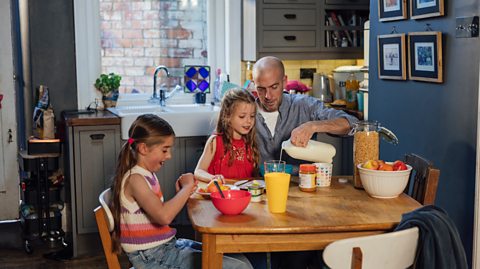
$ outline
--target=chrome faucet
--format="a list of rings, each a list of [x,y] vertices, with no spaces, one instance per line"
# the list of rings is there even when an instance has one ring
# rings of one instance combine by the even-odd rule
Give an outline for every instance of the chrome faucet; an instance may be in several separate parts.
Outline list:
[[[165,89],[163,88],[162,87],[159,91],[159,97],[157,97],[156,87],[157,85],[157,77],[160,70],[164,70],[168,78],[169,76],[170,78],[169,72],[166,66],[160,65],[161,66],[157,66],[155,69],[153,80],[153,91],[152,98],[150,98],[154,101],[159,98],[159,102],[161,106],[165,106],[165,99],[166,101],[165,94]]]
[[[154,74],[153,93],[151,99],[153,101],[159,100],[160,106],[165,106],[166,104],[165,105],[166,100],[174,95],[177,91],[182,89],[182,86],[178,85],[176,85],[174,89],[169,92],[167,95],[166,91],[166,88],[163,83],[159,90],[159,95],[157,98],[156,86],[157,88],[157,77],[160,70],[164,70],[167,76],[167,78],[170,77],[169,71],[168,71],[167,67],[161,65],[156,67]]]

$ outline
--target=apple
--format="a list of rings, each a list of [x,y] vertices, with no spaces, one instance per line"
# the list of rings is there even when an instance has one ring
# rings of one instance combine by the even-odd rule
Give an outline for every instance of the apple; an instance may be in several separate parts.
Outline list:
[[[378,170],[379,166],[379,164],[378,160],[369,160],[363,164],[362,167],[368,169],[374,170]]]
[[[387,171],[392,171],[394,170],[393,165],[385,163],[381,163],[378,168],[378,170]]]
[[[407,170],[408,168],[406,164],[403,161],[397,160],[393,163],[393,169],[394,171],[398,171]]]

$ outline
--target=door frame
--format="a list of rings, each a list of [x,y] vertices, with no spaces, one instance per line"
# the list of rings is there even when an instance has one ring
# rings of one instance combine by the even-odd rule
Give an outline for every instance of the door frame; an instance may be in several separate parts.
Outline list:
[[[478,77],[479,83],[477,91],[478,92],[477,123],[477,132],[476,155],[476,167],[475,186],[475,190],[474,221],[474,228],[472,262],[472,269],[480,269],[480,253],[478,253],[480,250],[480,197],[480,152],[479,148],[480,142],[480,61],[479,63],[479,72]]]

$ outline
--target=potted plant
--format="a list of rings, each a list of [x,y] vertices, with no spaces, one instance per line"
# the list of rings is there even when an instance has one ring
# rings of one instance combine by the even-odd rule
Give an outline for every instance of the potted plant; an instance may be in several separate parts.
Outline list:
[[[94,85],[96,89],[102,93],[102,100],[105,108],[111,107],[115,106],[118,98],[119,92],[118,90],[120,86],[120,82],[122,78],[121,76],[114,73],[107,74],[101,74],[99,78],[97,78]]]

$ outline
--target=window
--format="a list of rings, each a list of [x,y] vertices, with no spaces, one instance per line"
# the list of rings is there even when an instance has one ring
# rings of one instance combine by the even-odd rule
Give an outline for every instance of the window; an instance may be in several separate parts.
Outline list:
[[[139,86],[135,84],[126,85],[122,92],[131,92],[133,88],[146,94],[121,94],[121,100],[132,100],[132,104],[148,99],[152,92],[153,84],[153,68],[158,64],[165,64],[169,69],[174,79],[167,81],[161,78],[157,81],[158,85],[166,84],[173,88],[176,84],[181,82],[183,72],[181,66],[188,65],[208,64],[213,71],[220,67],[229,74],[232,82],[239,83],[241,74],[240,62],[241,18],[241,1],[235,0],[168,0],[117,0],[111,1],[111,5],[130,3],[137,8],[145,3],[151,7],[166,5],[176,6],[179,11],[174,13],[172,20],[162,20],[159,26],[159,34],[172,34],[174,27],[169,31],[160,31],[170,22],[177,18],[176,23],[186,29],[204,28],[202,34],[207,36],[202,42],[203,49],[196,49],[191,53],[192,57],[171,57],[182,55],[172,54],[175,50],[169,49],[159,49],[167,52],[165,59],[158,56],[146,57],[133,57],[153,59],[152,66],[145,67],[151,69],[144,71],[147,75],[143,80],[143,85]],[[103,0],[93,1],[74,0],[75,39],[78,101],[78,109],[84,109],[95,100],[101,98],[101,94],[94,88],[93,83],[100,73],[109,71],[102,68],[102,50],[104,45],[101,40],[102,34],[100,18],[100,6],[107,2]],[[193,99],[193,94],[176,94],[169,103],[191,103]],[[194,18],[200,18],[205,21],[201,27],[178,16]],[[181,61],[175,68],[172,64],[174,60]],[[126,78],[122,83],[135,83]],[[184,8],[180,11],[182,7],[189,7],[189,13]],[[179,41],[180,47],[186,42]],[[126,61],[133,65],[136,61]],[[158,12],[158,17],[161,18],[161,12]],[[112,12],[111,16],[118,16]],[[120,46],[118,43],[111,46]],[[204,51],[209,51],[206,56]],[[114,65],[118,67],[122,65]]]
[[[101,73],[107,73],[114,72],[122,76],[120,93],[143,93],[152,94],[153,86],[153,74],[156,66],[163,65],[167,67],[171,77],[167,79],[165,73],[159,73],[157,80],[157,87],[165,86],[171,89],[176,85],[183,85],[183,65],[207,65],[207,0],[126,0],[122,1],[104,0],[99,0],[100,24],[101,58]]]

